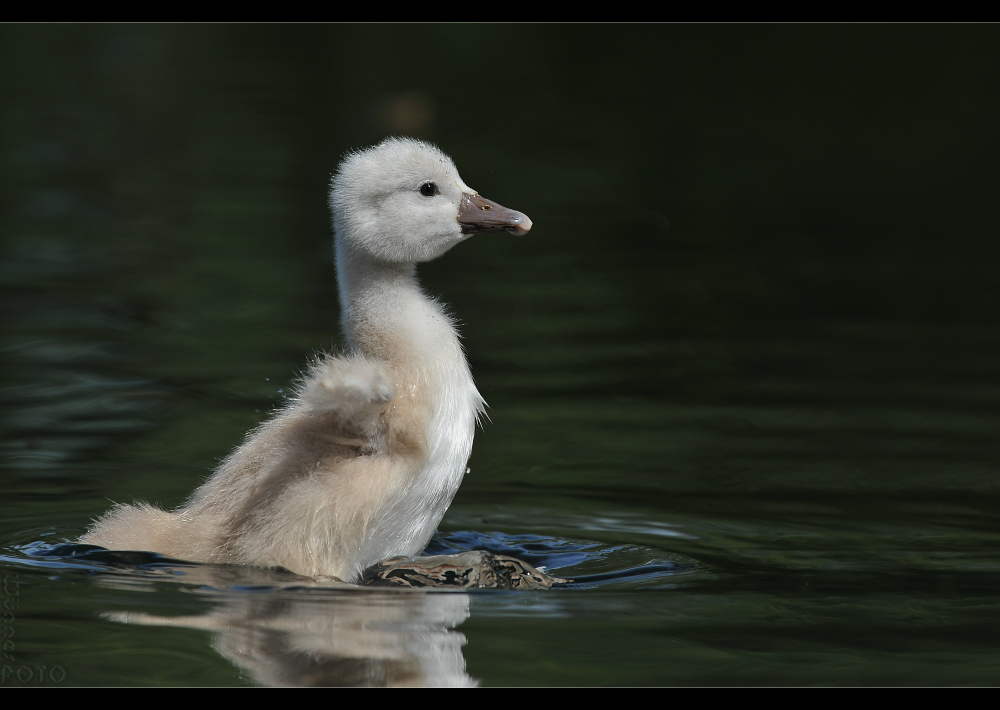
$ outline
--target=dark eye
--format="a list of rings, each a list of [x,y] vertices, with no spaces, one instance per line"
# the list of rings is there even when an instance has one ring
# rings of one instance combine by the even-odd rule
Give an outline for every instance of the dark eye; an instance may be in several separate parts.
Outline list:
[[[432,182],[422,184],[419,191],[422,195],[426,197],[431,197],[439,194],[436,184]]]

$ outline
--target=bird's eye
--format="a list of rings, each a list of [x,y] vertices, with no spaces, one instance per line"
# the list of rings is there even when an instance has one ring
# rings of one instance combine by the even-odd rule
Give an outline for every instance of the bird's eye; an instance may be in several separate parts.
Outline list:
[[[419,191],[423,196],[427,197],[431,197],[439,194],[438,188],[435,183],[431,182],[426,183],[422,184]]]

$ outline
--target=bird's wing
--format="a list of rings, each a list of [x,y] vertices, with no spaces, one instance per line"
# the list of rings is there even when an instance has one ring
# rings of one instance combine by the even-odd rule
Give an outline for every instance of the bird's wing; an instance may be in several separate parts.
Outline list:
[[[358,356],[339,357],[322,356],[313,363],[299,389],[299,403],[312,413],[323,414],[334,413],[343,424],[363,435],[373,434],[380,415],[396,396],[396,388],[383,363]]]

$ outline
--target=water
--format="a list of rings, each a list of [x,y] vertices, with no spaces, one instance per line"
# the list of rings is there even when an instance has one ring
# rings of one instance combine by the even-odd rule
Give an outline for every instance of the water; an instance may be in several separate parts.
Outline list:
[[[998,676],[1000,341],[996,226],[998,75],[993,27],[94,27],[8,26],[2,32],[0,431],[4,620],[3,685],[472,684],[488,685],[631,684],[995,684]],[[430,549],[511,552],[577,583],[544,593],[432,594],[334,589],[272,571],[193,566],[149,556],[123,559],[66,547],[113,500],[177,505],[282,397],[310,352],[339,343],[325,189],[340,154],[401,132],[438,141],[480,193],[532,217],[531,236],[483,235],[421,269],[423,283],[455,311],[492,421],[478,434],[469,474]]]

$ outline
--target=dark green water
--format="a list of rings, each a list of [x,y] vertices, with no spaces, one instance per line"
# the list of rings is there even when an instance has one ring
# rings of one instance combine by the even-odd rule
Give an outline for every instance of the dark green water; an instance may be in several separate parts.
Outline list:
[[[0,405],[4,632],[3,685],[207,685],[480,681],[481,685],[640,684],[995,684],[1000,681],[1000,237],[996,210],[1000,173],[1000,30],[993,26],[177,27],[7,26],[0,29]],[[267,571],[179,567],[148,559],[129,566],[46,555],[47,545],[74,539],[113,500],[177,505],[277,402],[311,351],[338,344],[338,319],[325,188],[341,154],[392,132],[432,139],[453,156],[468,184],[535,221],[530,237],[481,235],[420,270],[427,289],[453,306],[492,421],[478,434],[469,474],[434,544],[505,546],[596,582],[547,593],[401,594],[323,591]]]

